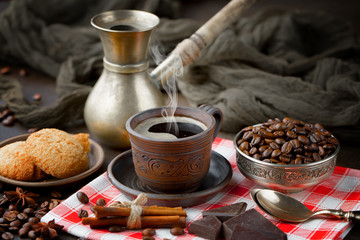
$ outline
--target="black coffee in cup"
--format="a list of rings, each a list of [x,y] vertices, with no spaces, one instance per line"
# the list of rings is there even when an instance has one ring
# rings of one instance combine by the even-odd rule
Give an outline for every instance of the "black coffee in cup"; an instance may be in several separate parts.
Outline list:
[[[166,118],[160,117],[151,118],[144,121],[137,125],[134,130],[142,135],[152,138],[157,139],[174,139],[183,138],[195,135],[202,132],[208,128],[201,122],[192,118],[186,117],[175,116],[172,121],[168,121]]]

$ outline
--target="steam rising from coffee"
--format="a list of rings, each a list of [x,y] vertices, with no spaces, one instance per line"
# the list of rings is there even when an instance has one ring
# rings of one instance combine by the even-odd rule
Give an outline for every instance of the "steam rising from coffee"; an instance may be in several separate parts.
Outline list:
[[[178,105],[177,85],[176,84],[177,79],[180,79],[183,75],[183,68],[182,61],[180,56],[176,55],[173,62],[168,66],[173,74],[164,82],[162,86],[164,90],[167,94],[169,98],[169,102],[166,108],[162,108],[162,115],[165,120],[168,124],[167,125],[167,132],[170,132],[170,129],[173,129],[177,134],[179,130],[174,114]],[[158,66],[166,57],[164,51],[164,49],[158,39],[152,38],[152,43],[150,47],[150,54],[154,60]],[[163,72],[161,72],[161,78],[164,78]],[[166,110],[169,109],[169,111]]]

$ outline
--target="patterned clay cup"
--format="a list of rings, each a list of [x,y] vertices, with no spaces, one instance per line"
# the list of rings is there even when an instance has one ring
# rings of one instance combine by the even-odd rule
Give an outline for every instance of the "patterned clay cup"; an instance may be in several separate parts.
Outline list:
[[[191,136],[171,140],[167,139],[157,139],[145,136],[135,131],[134,130],[138,124],[150,118],[161,117],[163,112],[166,107],[149,109],[138,113],[129,118],[126,124],[126,128],[129,134],[135,171],[141,184],[151,191],[159,193],[185,193],[194,191],[199,187],[209,171],[212,143],[221,127],[223,116],[220,109],[207,105],[203,105],[198,108],[184,107],[176,107],[175,116],[192,118],[204,124],[207,128],[201,132]]]

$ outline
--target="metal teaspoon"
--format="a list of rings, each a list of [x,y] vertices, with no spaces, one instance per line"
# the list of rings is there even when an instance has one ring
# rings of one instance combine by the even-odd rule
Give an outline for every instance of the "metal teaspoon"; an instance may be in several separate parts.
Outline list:
[[[272,216],[284,221],[293,222],[303,222],[309,219],[314,216],[321,215],[327,215],[334,216],[340,219],[345,219],[349,221],[360,221],[360,211],[350,211],[346,212],[341,210],[335,210],[331,209],[312,211],[303,204],[297,200],[286,195],[272,190],[264,189],[255,189],[251,190],[250,194],[252,198],[259,207],[265,212]]]

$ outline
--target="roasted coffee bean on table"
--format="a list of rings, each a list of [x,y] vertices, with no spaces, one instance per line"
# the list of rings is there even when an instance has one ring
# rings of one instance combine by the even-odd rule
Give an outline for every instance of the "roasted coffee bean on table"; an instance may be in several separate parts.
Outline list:
[[[303,121],[291,119],[287,117],[280,119],[270,119],[266,122],[262,124],[243,128],[240,132],[239,139],[237,139],[237,145],[240,150],[247,155],[259,160],[270,163],[279,164],[305,164],[319,161],[328,157],[335,152],[339,143],[337,139],[319,123],[307,123]]]
[[[76,196],[79,201],[84,204],[87,204],[89,201],[89,199],[87,195],[83,192],[80,191],[76,193]]]
[[[15,191],[5,191],[1,190],[0,195],[0,239],[17,239],[17,237],[29,239],[54,239],[57,235],[57,231],[60,231],[63,227],[53,222],[46,225],[39,223],[41,217],[49,211],[49,206],[54,202],[58,203],[62,200],[56,199],[47,200],[42,202],[38,201],[39,194],[32,193],[17,187]],[[47,231],[41,231],[44,225],[47,228],[51,228],[51,238]],[[60,192],[57,196],[57,197],[61,196]],[[49,199],[54,196],[48,196]]]

